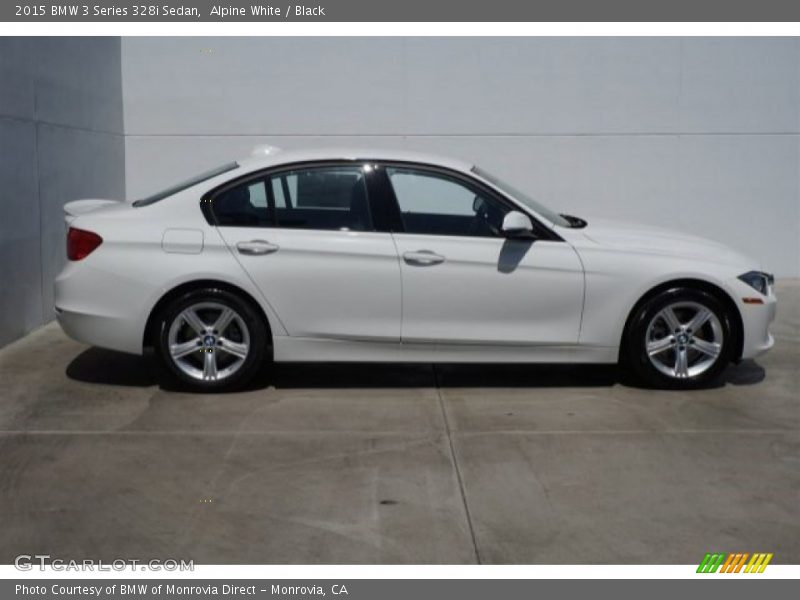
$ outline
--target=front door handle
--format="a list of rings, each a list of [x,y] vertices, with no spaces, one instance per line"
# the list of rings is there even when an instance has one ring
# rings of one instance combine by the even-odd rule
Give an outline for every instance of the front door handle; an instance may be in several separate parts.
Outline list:
[[[419,250],[414,252],[407,252],[403,254],[403,258],[406,263],[413,266],[431,266],[443,263],[445,261],[445,257],[428,250]]]
[[[252,240],[250,241],[244,241],[236,244],[239,253],[245,255],[264,255],[273,253],[280,249],[278,245],[269,242],[265,240]]]

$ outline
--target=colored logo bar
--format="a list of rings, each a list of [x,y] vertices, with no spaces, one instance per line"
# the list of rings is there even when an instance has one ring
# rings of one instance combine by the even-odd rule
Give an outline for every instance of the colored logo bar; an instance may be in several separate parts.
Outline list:
[[[773,557],[773,553],[731,553],[727,554],[721,553],[707,553],[704,557],[697,569],[696,573],[763,573],[769,563]]]

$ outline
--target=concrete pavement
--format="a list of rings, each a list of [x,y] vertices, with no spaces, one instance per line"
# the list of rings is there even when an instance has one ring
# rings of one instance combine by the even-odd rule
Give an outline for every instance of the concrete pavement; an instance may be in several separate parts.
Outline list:
[[[45,553],[60,558],[182,558],[209,563],[698,563],[707,551],[774,552],[776,563],[800,563],[800,281],[780,282],[776,348],[766,356],[728,369],[723,387],[690,393],[643,390],[620,383],[616,369],[603,367],[404,365],[278,365],[249,391],[226,395],[194,395],[160,387],[146,359],[90,348],[67,339],[53,323],[0,351],[0,563],[11,563],[17,554]]]

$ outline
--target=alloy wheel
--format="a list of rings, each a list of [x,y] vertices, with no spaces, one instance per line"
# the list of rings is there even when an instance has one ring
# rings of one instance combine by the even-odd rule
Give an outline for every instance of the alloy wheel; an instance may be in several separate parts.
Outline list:
[[[646,330],[645,343],[645,350],[652,365],[663,374],[674,379],[685,379],[697,377],[710,369],[718,360],[723,348],[723,327],[717,315],[707,307],[697,302],[679,301],[667,305],[652,318]]]
[[[175,317],[170,325],[167,338],[169,357],[180,370],[193,379],[203,381],[220,381],[228,378],[241,368],[250,352],[250,333],[242,317],[233,308],[217,302],[201,302],[188,306]]]

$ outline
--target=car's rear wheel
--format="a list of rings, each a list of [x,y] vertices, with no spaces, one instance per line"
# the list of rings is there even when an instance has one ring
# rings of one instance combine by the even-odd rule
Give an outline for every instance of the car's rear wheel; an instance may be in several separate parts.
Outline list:
[[[158,322],[158,354],[171,373],[181,382],[191,389],[199,391],[229,391],[240,387],[252,379],[264,362],[267,332],[262,318],[250,303],[225,290],[215,289],[203,289],[190,292],[170,303],[160,315]]]
[[[732,325],[728,310],[716,297],[702,290],[682,287],[663,291],[642,304],[634,314],[627,332],[625,347],[626,361],[641,380],[652,386],[676,389],[689,389],[707,386],[715,382],[730,361],[733,345]]]

